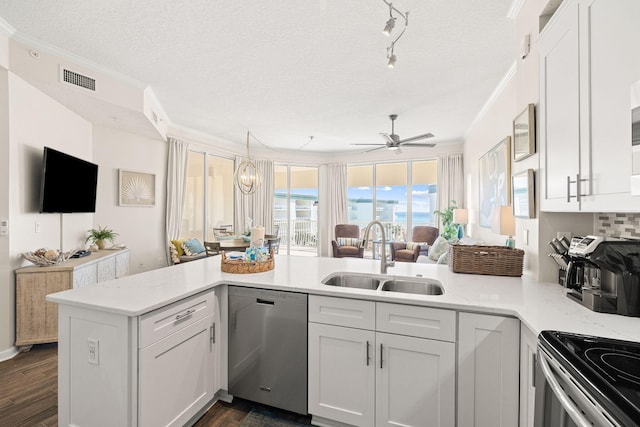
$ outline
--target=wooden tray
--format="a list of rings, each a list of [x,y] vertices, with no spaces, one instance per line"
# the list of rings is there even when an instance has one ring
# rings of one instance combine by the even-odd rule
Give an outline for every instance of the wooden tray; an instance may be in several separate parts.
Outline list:
[[[275,262],[273,254],[273,250],[271,251],[268,259],[264,261],[258,261],[248,262],[237,260],[229,260],[226,255],[224,249],[221,253],[221,270],[228,273],[241,274],[257,273],[269,271],[274,268]]]

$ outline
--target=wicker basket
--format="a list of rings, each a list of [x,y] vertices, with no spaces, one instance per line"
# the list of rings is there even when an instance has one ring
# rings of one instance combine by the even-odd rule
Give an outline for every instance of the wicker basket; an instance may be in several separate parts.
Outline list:
[[[226,255],[225,251],[221,251],[221,270],[228,273],[241,274],[257,273],[269,271],[274,268],[275,261],[273,255],[273,251],[271,251],[269,258],[264,261],[257,261],[247,262],[240,260],[229,260]]]
[[[519,249],[510,248],[505,246],[487,246],[467,245],[451,244],[449,250],[449,266],[450,270],[456,273],[461,273],[518,277],[522,275],[524,251]]]

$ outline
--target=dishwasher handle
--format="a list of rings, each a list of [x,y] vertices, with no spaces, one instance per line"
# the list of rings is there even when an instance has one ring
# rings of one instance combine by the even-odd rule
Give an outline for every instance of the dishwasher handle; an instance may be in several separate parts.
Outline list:
[[[260,298],[256,298],[256,303],[262,305],[268,305],[273,306],[275,305],[275,301],[273,300],[268,300]]]

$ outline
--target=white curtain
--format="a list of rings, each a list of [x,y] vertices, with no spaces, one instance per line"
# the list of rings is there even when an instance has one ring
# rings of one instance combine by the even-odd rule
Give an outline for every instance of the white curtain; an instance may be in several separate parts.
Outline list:
[[[324,236],[319,236],[324,240],[327,251],[327,256],[334,236],[334,229],[337,224],[344,224],[348,222],[348,197],[347,166],[343,163],[337,163],[333,164],[328,164],[326,176],[327,188],[325,200],[327,206],[324,212],[326,216],[326,228]]]
[[[168,250],[168,241],[180,238],[182,220],[186,185],[186,174],[188,155],[188,142],[169,137],[168,142],[167,180],[166,195],[166,227],[167,249],[167,263],[171,265],[171,259]]]
[[[235,232],[238,234],[244,233],[248,226],[248,219],[251,218],[253,226],[260,225],[264,227],[267,234],[273,233],[273,204],[275,179],[274,162],[271,160],[251,160],[256,164],[257,170],[262,178],[262,183],[253,194],[245,195],[236,186],[234,187],[235,197]],[[245,158],[237,156],[235,160],[236,168]]]
[[[464,207],[464,180],[463,157],[461,153],[456,154],[438,156],[437,167],[438,175],[437,179],[438,203],[438,210],[444,210],[448,208],[451,201],[455,200],[458,207]]]

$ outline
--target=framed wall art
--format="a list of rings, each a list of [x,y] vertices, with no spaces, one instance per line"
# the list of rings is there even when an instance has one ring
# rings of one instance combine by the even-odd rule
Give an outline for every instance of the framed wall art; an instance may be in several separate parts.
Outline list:
[[[119,206],[155,206],[155,174],[131,171],[119,169]]]
[[[535,153],[535,104],[529,104],[525,110],[517,116],[513,123],[513,157],[514,161],[519,161],[528,157]]]
[[[524,171],[513,175],[512,180],[512,189],[513,213],[515,218],[535,218],[535,186],[534,173],[533,169],[528,169]]]
[[[479,162],[479,225],[482,227],[491,228],[493,224],[493,215],[494,207],[499,206],[506,206],[510,204],[510,198],[511,194],[510,187],[511,180],[510,169],[510,158],[511,137],[508,136],[480,158]]]

